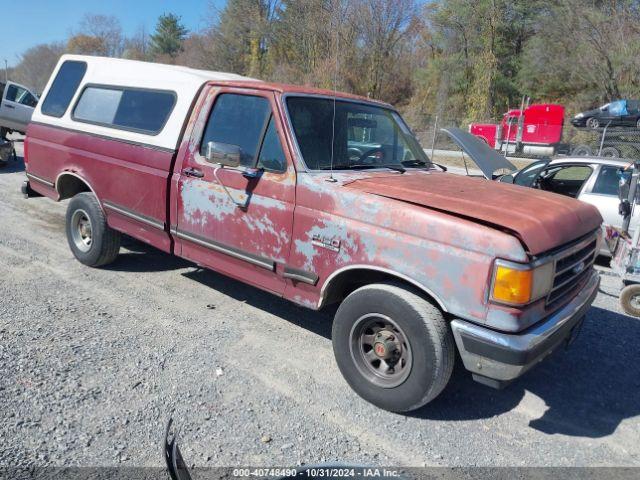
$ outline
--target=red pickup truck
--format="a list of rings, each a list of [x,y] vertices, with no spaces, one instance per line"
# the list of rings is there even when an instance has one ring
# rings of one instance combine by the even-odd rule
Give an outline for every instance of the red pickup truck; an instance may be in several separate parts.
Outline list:
[[[312,309],[339,303],[333,324],[332,338],[337,364],[349,384],[362,398],[393,412],[414,410],[436,397],[449,382],[457,352],[477,381],[496,387],[515,379],[568,339],[581,323],[597,292],[599,278],[592,265],[599,247],[601,217],[593,206],[546,192],[443,173],[432,164],[399,114],[390,105],[347,94],[258,81],[234,75],[126,60],[66,55],[61,58],[36,109],[25,140],[26,196],[43,195],[58,201],[69,199],[65,228],[70,249],[79,261],[94,268],[116,260],[122,233]]]

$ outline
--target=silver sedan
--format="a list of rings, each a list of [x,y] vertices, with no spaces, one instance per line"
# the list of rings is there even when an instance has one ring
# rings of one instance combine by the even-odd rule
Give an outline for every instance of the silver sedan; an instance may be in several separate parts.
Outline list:
[[[618,211],[619,202],[618,191],[620,176],[620,171],[629,165],[631,161],[610,158],[588,157],[565,157],[557,159],[537,161],[517,172],[501,177],[500,181],[517,184],[522,186],[536,188],[572,197],[594,205],[600,212],[604,220],[603,225],[610,225],[618,227],[622,226],[622,218]],[[640,211],[633,211],[630,227],[630,231],[634,230],[640,218]],[[604,245],[601,254],[610,256],[609,252]]]

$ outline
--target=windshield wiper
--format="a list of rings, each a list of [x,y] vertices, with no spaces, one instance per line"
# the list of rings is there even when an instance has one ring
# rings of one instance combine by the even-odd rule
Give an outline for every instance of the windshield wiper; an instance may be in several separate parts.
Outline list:
[[[425,166],[430,168],[433,167],[438,167],[443,170],[442,171],[446,172],[448,170],[445,166],[438,164],[434,162],[427,162],[420,160],[407,160],[401,162],[403,166],[410,167],[423,167]]]
[[[368,169],[385,168],[402,173],[403,173],[407,170],[400,165],[380,165],[358,164],[353,164],[351,165],[334,165],[333,168],[329,167],[323,167],[322,170],[347,170],[354,169],[352,170]]]

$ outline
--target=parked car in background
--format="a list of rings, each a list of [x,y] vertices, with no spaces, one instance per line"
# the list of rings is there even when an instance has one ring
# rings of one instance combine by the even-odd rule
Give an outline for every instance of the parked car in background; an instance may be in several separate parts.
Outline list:
[[[607,126],[616,127],[633,127],[640,128],[640,100],[618,100],[606,104],[596,109],[591,110],[579,113],[570,121],[576,127],[587,127],[592,129],[596,129]]]
[[[10,81],[6,83],[0,82],[0,138],[5,138],[7,133],[14,131],[24,134],[30,121],[35,108],[38,102],[38,97],[24,86]]]
[[[518,172],[501,177],[500,181],[556,193],[574,198],[593,205],[599,210],[604,220],[603,226],[610,225],[618,228],[622,226],[622,218],[618,209],[620,201],[618,195],[618,189],[620,177],[620,171],[629,165],[631,161],[608,158],[599,158],[572,157],[553,160],[543,160],[532,163]],[[640,220],[640,209],[633,214],[630,226],[630,232],[634,231]],[[600,254],[610,256],[608,248],[603,244]]]
[[[593,157],[564,157],[553,160],[548,159],[536,161],[518,171],[514,165],[475,136],[456,128],[441,129],[471,158],[487,179],[538,189],[574,198],[595,206],[603,217],[603,227],[607,225],[622,227],[622,218],[618,211],[619,202],[618,191],[620,170],[628,166],[632,161],[611,158]],[[640,220],[640,209],[632,217],[630,230],[633,231]],[[608,248],[603,244],[599,254],[610,256]]]

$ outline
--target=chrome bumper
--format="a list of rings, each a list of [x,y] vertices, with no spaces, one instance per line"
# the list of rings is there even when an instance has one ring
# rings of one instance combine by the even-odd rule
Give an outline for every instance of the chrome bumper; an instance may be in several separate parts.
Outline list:
[[[510,334],[495,331],[482,326],[458,319],[452,321],[451,326],[456,343],[466,369],[472,372],[476,380],[495,387],[500,387],[502,383],[515,379],[544,359],[557,347],[570,337],[573,331],[580,325],[597,294],[600,278],[594,270],[592,275],[577,296],[569,303],[547,318],[518,334]]]

